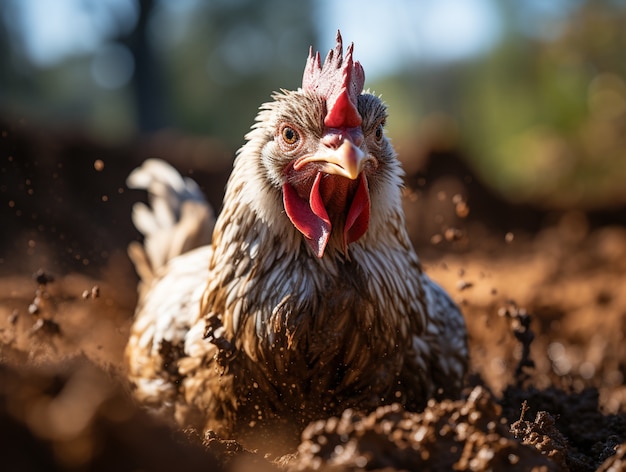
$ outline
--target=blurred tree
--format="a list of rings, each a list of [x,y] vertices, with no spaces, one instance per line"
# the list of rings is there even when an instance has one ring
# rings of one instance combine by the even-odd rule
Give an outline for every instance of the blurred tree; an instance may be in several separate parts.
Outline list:
[[[128,138],[138,131],[149,132],[164,127],[175,127],[202,134],[219,135],[233,148],[239,145],[255,114],[253,105],[268,99],[271,92],[281,86],[294,87],[299,83],[309,45],[314,43],[312,1],[303,2],[295,9],[289,0],[188,2],[107,0],[96,5],[78,0],[72,3],[97,31],[95,51],[84,47],[56,62],[37,64],[30,58],[25,46],[28,34],[24,6],[20,0],[0,0],[2,23],[0,30],[0,46],[7,46],[8,54],[1,56],[5,66],[0,74],[0,114],[25,116],[38,121],[83,128],[102,138],[117,140]],[[72,18],[59,16],[51,20],[71,24]],[[133,74],[128,82],[125,74]]]
[[[132,80],[132,88],[138,128],[144,132],[154,131],[167,125],[167,121],[165,105],[162,66],[157,59],[153,45],[149,38],[149,22],[155,7],[155,0],[138,0],[138,18],[135,26],[129,34],[123,35],[119,38],[120,42],[126,45],[131,52],[134,60],[134,68]]]
[[[626,42],[626,11],[624,3],[610,0],[582,1],[547,34],[524,36],[512,25],[520,15],[520,3],[500,2],[510,25],[506,30],[510,32],[495,51],[470,69],[459,105],[463,137],[470,146],[478,169],[486,179],[511,198],[519,200],[531,200],[558,206],[624,204],[626,199],[623,182],[626,177],[626,65],[623,59],[623,46]]]
[[[236,2],[220,1],[199,3],[196,9],[187,11],[179,20],[178,24],[170,21],[170,16],[165,5],[154,16],[153,40],[161,46],[160,53],[166,65],[170,102],[175,122],[186,129],[201,133],[207,132],[223,137],[233,146],[238,146],[256,114],[255,105],[268,100],[271,93],[281,87],[294,88],[299,86],[309,46],[315,43],[312,8],[312,2],[299,2],[297,9],[288,0],[270,0],[263,2],[252,0],[240,0]],[[185,35],[177,36],[177,30],[183,26]]]

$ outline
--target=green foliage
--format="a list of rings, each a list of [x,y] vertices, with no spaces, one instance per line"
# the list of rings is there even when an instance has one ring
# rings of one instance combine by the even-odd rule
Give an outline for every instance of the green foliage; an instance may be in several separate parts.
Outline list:
[[[567,205],[595,206],[626,201],[623,182],[626,176],[626,64],[623,60],[623,46],[626,42],[626,14],[622,6],[612,2],[587,2],[573,12],[558,36],[548,39],[525,38],[519,35],[510,35],[488,56],[472,67],[469,79],[463,86],[463,101],[460,106],[462,120],[461,129],[476,166],[489,182],[511,198],[536,201],[558,206]]]
[[[238,146],[251,124],[256,113],[255,105],[268,100],[272,92],[281,88],[295,88],[299,86],[308,48],[314,41],[311,8],[310,2],[300,2],[298,8],[292,8],[292,3],[285,0],[273,0],[262,2],[251,0],[241,0],[233,5],[226,1],[203,3],[182,20],[185,26],[185,33],[181,40],[162,50],[162,59],[167,78],[169,102],[175,124],[198,133],[219,135],[232,146]],[[169,19],[165,18],[162,24],[167,25]]]

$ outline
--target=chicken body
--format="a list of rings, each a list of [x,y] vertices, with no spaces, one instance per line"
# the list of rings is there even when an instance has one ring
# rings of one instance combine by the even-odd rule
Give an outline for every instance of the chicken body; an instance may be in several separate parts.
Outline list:
[[[314,86],[276,94],[273,101],[263,105],[246,143],[238,153],[210,244],[170,259],[158,268],[152,261],[160,257],[157,243],[144,252],[135,246],[135,258],[143,279],[136,316],[127,350],[130,377],[138,398],[153,407],[169,410],[181,425],[192,424],[257,445],[266,432],[293,434],[315,419],[339,414],[347,407],[370,410],[384,403],[400,402],[410,409],[421,409],[429,398],[459,395],[467,365],[466,329],[461,314],[448,295],[424,274],[407,234],[401,201],[402,169],[383,130],[387,112],[379,97],[363,92],[359,77],[351,79],[359,90],[344,100],[339,92],[324,93]],[[187,199],[202,207],[202,203],[179,182],[174,205],[179,211],[168,231],[194,235],[206,234],[212,223],[206,216],[209,210],[181,211]],[[153,196],[153,207],[159,206],[159,192],[177,178],[144,168],[136,172]],[[352,48],[343,59],[340,36],[330,63],[359,68],[352,60]],[[146,246],[169,229],[147,224]],[[170,252],[172,238],[161,237]],[[202,230],[187,222],[202,220]]]

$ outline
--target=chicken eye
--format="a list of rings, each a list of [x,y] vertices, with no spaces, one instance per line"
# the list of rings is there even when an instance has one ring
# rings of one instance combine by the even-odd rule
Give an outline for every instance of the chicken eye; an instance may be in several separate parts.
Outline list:
[[[376,140],[379,141],[382,139],[383,135],[383,124],[379,124],[377,128],[376,127],[375,136]]]
[[[286,144],[291,145],[295,144],[299,139],[299,135],[297,131],[296,131],[292,128],[288,126],[284,126],[281,132],[281,135],[283,140]]]

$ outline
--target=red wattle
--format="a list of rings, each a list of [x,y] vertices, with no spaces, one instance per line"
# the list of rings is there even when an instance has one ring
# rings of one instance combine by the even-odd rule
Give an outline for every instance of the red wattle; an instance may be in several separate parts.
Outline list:
[[[283,184],[283,201],[286,213],[294,226],[302,233],[305,239],[318,258],[322,257],[331,235],[332,225],[322,194],[321,184],[324,174],[318,171],[311,187],[308,200],[300,196],[294,186],[288,183]],[[362,237],[368,229],[370,216],[370,204],[369,191],[366,177],[362,174],[359,178],[347,212],[343,231],[344,249],[351,243]],[[341,191],[336,187],[326,185],[323,190],[327,193]],[[327,201],[330,195],[326,195]]]
[[[320,193],[320,183],[322,178],[322,174],[318,173],[311,189],[309,201],[300,198],[293,186],[287,183],[283,184],[283,201],[286,212],[292,223],[305,237],[307,242],[318,257],[322,257],[331,232],[331,224]]]
[[[345,246],[357,240],[364,235],[368,228],[370,216],[370,205],[369,192],[367,182],[365,175],[360,175],[359,182],[356,191],[349,209],[344,228],[344,242]]]

